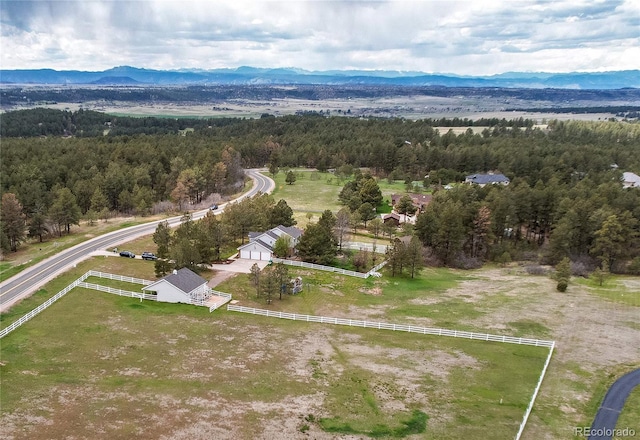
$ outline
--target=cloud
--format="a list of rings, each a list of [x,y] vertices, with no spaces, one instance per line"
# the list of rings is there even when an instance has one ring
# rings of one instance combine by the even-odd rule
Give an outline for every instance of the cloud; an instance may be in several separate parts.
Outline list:
[[[489,0],[429,1],[379,1],[335,0],[203,1],[141,0],[43,1],[3,0],[0,4],[0,63],[3,68],[44,68],[98,70],[120,65],[165,69],[237,67],[241,65],[264,67],[297,67],[313,70],[336,69],[368,69],[411,70],[468,74],[489,74],[515,70],[546,70],[553,71],[638,69],[637,59],[640,36],[640,7],[635,0],[588,1],[535,1],[497,2]]]

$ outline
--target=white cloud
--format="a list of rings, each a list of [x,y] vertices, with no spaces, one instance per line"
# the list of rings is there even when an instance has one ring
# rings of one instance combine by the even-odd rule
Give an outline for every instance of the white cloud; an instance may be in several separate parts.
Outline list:
[[[462,0],[454,2],[434,1],[277,0],[263,1],[175,1],[165,0],[41,1],[3,0],[0,4],[0,64],[3,69],[40,68],[98,70],[120,65],[163,69],[236,67],[242,65],[265,67],[298,67],[312,70],[335,69],[369,69],[412,70],[466,74],[489,74],[511,71],[545,70],[554,72],[580,70],[614,70],[639,68],[640,8],[635,0],[594,2],[590,1],[516,1]]]

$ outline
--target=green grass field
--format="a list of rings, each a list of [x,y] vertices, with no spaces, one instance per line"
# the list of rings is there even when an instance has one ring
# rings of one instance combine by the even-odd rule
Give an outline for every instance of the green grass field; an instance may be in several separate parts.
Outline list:
[[[317,325],[257,317],[220,310],[211,315],[203,308],[128,299],[78,288],[42,314],[2,340],[2,414],[0,424],[31,438],[47,438],[72,430],[80,437],[121,438],[140,435],[141,419],[152,435],[199,436],[188,428],[204,419],[203,436],[221,438],[276,437],[284,432],[322,438],[333,435],[400,436],[425,429],[419,438],[512,438],[546,356],[546,349],[390,332]],[[609,382],[623,369],[595,363],[600,357],[582,355],[581,341],[605,334],[597,325],[591,333],[564,322],[572,316],[585,316],[584,312],[617,305],[575,282],[566,295],[555,292],[553,279],[524,275],[509,268],[490,268],[477,271],[425,269],[419,279],[389,278],[362,280],[309,270],[296,271],[306,282],[304,294],[277,299],[269,306],[257,299],[246,275],[238,275],[216,288],[233,294],[241,305],[312,314],[439,327],[548,339],[560,338],[559,345],[523,438],[571,438],[571,426],[589,425]],[[154,280],[152,262],[114,257],[96,257],[79,265],[0,317],[4,327],[51,296],[89,269]],[[609,348],[622,355],[618,347],[640,330],[632,314],[620,308],[605,321],[608,328],[615,328],[616,338],[606,344],[590,345],[590,349]],[[216,409],[225,408],[237,428],[221,427]],[[638,410],[632,399],[621,420],[637,420]],[[153,416],[167,407],[178,414],[160,421]],[[98,283],[127,288],[134,286],[95,279]],[[43,425],[29,420],[54,420],[45,433]],[[619,278],[625,286],[634,278]]]
[[[76,289],[2,341],[2,425],[34,439],[56,437],[64,432],[87,438],[123,438],[140,434],[141,426],[145,436],[168,435],[175,438],[189,433],[190,423],[205,422],[204,435],[227,432],[232,423],[234,438],[255,438],[263,435],[270,421],[277,421],[280,435],[293,436],[298,432],[352,434],[401,438],[414,432],[427,439],[510,438],[514,436],[547,352],[540,348],[293,322],[222,311],[210,314],[206,308],[134,300],[84,289]],[[223,407],[225,417],[218,416]]]
[[[640,388],[635,388],[626,400],[625,405],[622,412],[620,413],[616,428],[622,430],[627,428],[630,430],[634,430],[636,434],[640,433],[640,419],[638,416],[640,413]],[[623,440],[625,437],[614,436],[614,440]]]
[[[632,306],[640,306],[640,279],[634,280],[629,277],[622,277],[611,274],[601,286],[595,281],[591,279],[587,279],[579,277],[573,277],[570,281],[588,288],[590,292],[603,298],[611,301]]]
[[[285,199],[290,207],[295,211],[304,212],[310,212],[319,214],[328,209],[336,212],[343,207],[338,202],[338,196],[344,184],[340,182],[331,174],[308,170],[295,170],[297,175],[297,179],[294,184],[290,185],[285,182],[286,174],[281,171],[275,177],[268,175],[274,179],[276,185],[273,195],[276,201],[281,199]]]
[[[276,187],[273,194],[276,201],[282,198],[286,200],[289,206],[295,211],[321,214],[326,208],[336,212],[343,207],[338,201],[338,195],[347,181],[339,179],[331,173],[322,173],[310,170],[296,169],[297,179],[293,186],[285,183],[286,173],[281,171],[275,177]],[[378,183],[384,199],[390,202],[392,193],[406,193],[404,182],[400,181],[389,182],[381,178]],[[390,212],[391,208],[389,207],[380,212]]]

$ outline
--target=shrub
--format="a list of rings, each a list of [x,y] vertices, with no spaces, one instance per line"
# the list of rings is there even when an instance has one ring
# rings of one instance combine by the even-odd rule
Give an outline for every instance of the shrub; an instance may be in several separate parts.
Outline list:
[[[557,290],[560,292],[565,292],[567,289],[568,285],[568,281],[564,279],[562,279],[558,281],[557,286]]]
[[[630,274],[636,275],[640,275],[640,257],[635,257],[630,264],[627,269]]]
[[[470,257],[464,254],[458,254],[452,263],[452,267],[459,269],[469,270],[473,269],[477,269],[482,267],[483,263],[481,259],[477,258]]]
[[[571,274],[574,276],[588,277],[591,272],[598,266],[598,261],[591,257],[582,255],[576,258],[571,262]]]
[[[526,265],[524,268],[525,272],[530,275],[546,275],[549,273],[549,269],[543,266],[539,265]]]

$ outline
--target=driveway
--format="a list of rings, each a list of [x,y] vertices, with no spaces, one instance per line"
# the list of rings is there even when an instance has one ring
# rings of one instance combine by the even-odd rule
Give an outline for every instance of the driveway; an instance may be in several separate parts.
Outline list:
[[[223,271],[239,273],[245,273],[247,274],[251,272],[251,268],[253,264],[257,263],[261,270],[268,265],[268,261],[262,261],[246,259],[239,258],[235,260],[229,264],[215,264],[211,265],[211,268],[217,271]]]
[[[640,386],[640,368],[620,377],[608,390],[592,424],[590,432],[589,440],[611,440],[615,431],[618,417],[624,406],[625,401],[629,395],[636,386]],[[617,427],[621,429],[630,427]]]

